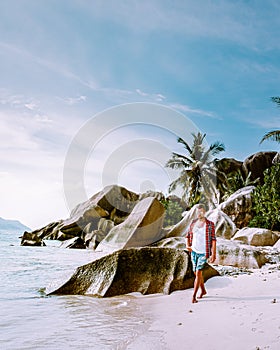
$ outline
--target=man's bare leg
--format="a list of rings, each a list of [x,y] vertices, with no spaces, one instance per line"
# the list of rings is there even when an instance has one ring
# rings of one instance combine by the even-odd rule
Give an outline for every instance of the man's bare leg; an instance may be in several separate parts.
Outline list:
[[[206,289],[204,285],[204,281],[203,274],[201,274],[201,281],[200,285],[201,293],[199,297],[200,298],[202,298],[205,294],[206,296],[207,292]]]
[[[196,298],[196,295],[200,286],[201,286],[201,280],[203,284],[202,270],[197,270],[195,273],[195,275],[194,290],[192,301],[192,303],[196,303],[198,302]],[[205,286],[204,289],[205,291]],[[204,287],[204,284],[203,285]]]

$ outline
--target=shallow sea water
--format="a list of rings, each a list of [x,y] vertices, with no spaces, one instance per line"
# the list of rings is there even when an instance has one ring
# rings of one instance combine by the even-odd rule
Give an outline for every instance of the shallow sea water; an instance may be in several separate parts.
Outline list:
[[[45,289],[52,285],[61,284],[66,281],[76,268],[97,258],[96,253],[88,250],[60,249],[55,242],[50,242],[48,247],[21,247],[18,233],[14,232],[0,231],[0,348],[6,350],[39,349],[137,349],[163,349],[164,347],[160,340],[160,334],[155,334],[148,332],[151,322],[150,318],[151,314],[144,311],[141,305],[145,297],[133,294],[109,298],[97,298],[86,296],[46,296]],[[140,344],[138,339],[142,339]]]

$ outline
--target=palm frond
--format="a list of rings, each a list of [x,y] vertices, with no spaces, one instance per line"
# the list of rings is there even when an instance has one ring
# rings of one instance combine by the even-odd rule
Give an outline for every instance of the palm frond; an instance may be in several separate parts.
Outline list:
[[[195,146],[198,145],[202,145],[204,140],[206,136],[206,134],[203,134],[199,132],[197,134],[193,133],[192,132],[193,139],[194,137],[193,141],[193,145]]]
[[[211,154],[212,156],[216,155],[221,152],[225,151],[225,145],[222,143],[218,141],[214,142],[214,143],[210,145]]]
[[[182,190],[186,190],[189,185],[189,180],[187,175],[185,171],[182,171],[179,177],[175,180],[169,185],[169,191],[170,193],[176,190],[177,187],[180,186],[184,189]]]
[[[177,159],[181,159],[186,161],[187,162],[191,164],[193,161],[192,159],[188,157],[181,154],[179,154],[175,152],[172,153],[173,157],[175,156],[179,158]]]
[[[206,135],[207,134],[202,134],[199,132],[196,134],[192,133],[193,139],[192,151],[191,155],[193,159],[198,160],[200,160],[202,155],[204,152],[205,147],[203,144],[204,139]]]
[[[267,140],[276,141],[276,142],[280,142],[280,130],[273,130],[275,131],[271,131],[265,134],[260,142],[260,145],[263,141]]]
[[[213,157],[219,153],[225,150],[225,148],[224,144],[218,141],[214,142],[216,143],[211,144],[207,151],[204,154],[202,159],[202,163],[211,165],[210,164],[210,161],[212,164],[213,160],[212,157]]]
[[[165,166],[170,168],[173,169],[182,169],[180,168],[186,169],[184,168],[188,167],[188,164],[183,161],[184,160],[178,159],[170,158],[172,159],[168,160],[166,164],[165,165]]]
[[[280,107],[280,97],[271,97],[271,100],[275,103]]]
[[[192,153],[192,149],[191,148],[185,140],[180,137],[177,139],[177,142],[181,144],[186,148],[190,155]]]

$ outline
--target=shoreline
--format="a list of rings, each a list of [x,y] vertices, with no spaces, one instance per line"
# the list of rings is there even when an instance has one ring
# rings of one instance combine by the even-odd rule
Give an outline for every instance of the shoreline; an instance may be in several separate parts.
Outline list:
[[[198,349],[218,350],[231,349],[248,350],[252,349],[259,350],[267,349],[274,350],[280,349],[280,264],[269,265],[264,266],[260,269],[251,270],[247,273],[220,276],[211,278],[205,284],[208,293],[195,304],[191,303],[193,288],[182,291],[176,291],[169,295],[157,295],[141,296],[142,310],[149,320],[150,325],[147,331],[130,343],[127,349],[139,349],[143,348],[157,350]]]

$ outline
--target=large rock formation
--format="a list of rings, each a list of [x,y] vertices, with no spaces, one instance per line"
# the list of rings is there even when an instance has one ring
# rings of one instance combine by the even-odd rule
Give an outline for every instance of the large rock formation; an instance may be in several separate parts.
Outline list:
[[[217,258],[215,264],[238,267],[239,268],[259,268],[268,262],[274,262],[275,258],[272,251],[268,249],[264,249],[263,247],[255,247],[248,245],[243,244],[237,241],[234,241],[217,237]],[[163,239],[158,242],[154,243],[153,246],[160,247],[178,249],[182,250],[186,250],[186,246],[184,237],[172,237]]]
[[[95,249],[111,230],[126,221],[126,228],[131,218],[127,222],[126,220],[129,216],[136,205],[145,199],[153,197],[161,200],[165,198],[162,193],[149,191],[139,195],[122,187],[115,185],[106,187],[86,201],[76,206],[72,211],[68,219],[54,222],[32,232],[34,240],[25,240],[25,245],[36,245],[37,238],[48,240],[46,239],[65,241],[69,241],[61,247],[85,247]],[[152,210],[146,213],[146,221],[153,220],[151,215],[156,215],[163,216],[161,203],[156,210],[156,206],[154,203]],[[151,227],[155,228],[152,240],[147,239],[150,244],[150,242],[161,238],[161,236],[157,237],[158,231],[155,223]],[[79,243],[72,244],[70,240],[78,236],[79,240],[74,241]],[[160,221],[157,225],[163,225]],[[138,237],[140,234],[140,230],[138,230]],[[80,239],[84,241],[83,245]],[[151,239],[151,232],[149,235]]]
[[[22,237],[21,238],[21,245],[24,246],[45,246],[45,244],[40,237],[39,238],[36,234],[25,231]]]
[[[186,250],[186,241],[184,237],[167,237],[169,238],[164,238],[159,241],[152,244],[151,246],[155,247],[168,248],[178,249],[182,250]]]
[[[235,240],[237,240],[245,244],[251,245],[254,246],[272,246],[277,242],[280,237],[280,233],[272,231],[267,229],[259,228],[253,228],[245,227],[237,232],[233,238]]]
[[[79,237],[73,237],[73,238],[66,240],[61,243],[60,248],[67,248],[84,249],[85,247],[85,242]]]
[[[219,160],[214,161],[217,168],[217,170],[222,172],[226,175],[230,174],[231,173],[239,171],[237,170],[242,170],[243,162],[241,161],[239,161],[233,158],[223,158]]]
[[[111,218],[114,222],[114,217],[117,216],[118,224],[121,217],[123,222],[128,215],[129,215],[136,204],[138,200],[139,196],[133,192],[128,190],[123,187],[120,187],[116,185],[112,185],[104,188],[104,189],[93,196],[87,201],[76,206],[72,211],[69,219],[65,220],[61,229],[62,232],[66,232],[70,230],[81,232],[90,222],[93,228],[97,229],[98,221],[102,218]]]
[[[247,186],[237,191],[233,194],[224,202],[219,205],[219,209],[228,215],[235,224],[237,228],[242,228],[248,226],[249,221],[252,219],[252,203],[251,194],[255,187],[253,186]]]
[[[115,185],[106,187],[86,201],[76,206],[72,211],[68,219],[55,222],[32,232],[32,234],[36,235],[41,239],[57,239],[62,241],[71,239],[75,237],[80,237],[84,239],[86,234],[98,229],[100,219],[104,218],[108,220],[110,219],[113,224],[116,225],[124,221],[137,203],[140,196],[122,187]],[[33,243],[30,240],[29,243]]]
[[[147,247],[143,248],[134,248],[118,251],[87,264],[79,267],[70,279],[59,288],[48,293],[49,294],[63,295],[70,294],[79,294],[103,297],[108,297],[125,294],[133,292],[139,292],[143,294],[149,294],[160,293],[169,294],[174,291],[193,287],[194,279],[194,275],[192,271],[189,254],[181,250],[165,248],[158,248]],[[207,265],[203,272],[205,281],[211,277],[220,275],[215,269]]]
[[[217,243],[217,258],[215,263],[222,265],[233,266],[243,268],[259,268],[269,261],[265,252],[258,248],[243,244],[241,244],[235,241],[226,240],[218,238]]]
[[[280,163],[280,152],[277,152],[272,161],[273,165]]]
[[[149,190],[145,192],[140,194],[139,196],[139,200],[141,200],[148,197],[152,197],[158,199],[156,200],[161,201],[165,199],[165,197],[163,193],[161,192]]]
[[[259,178],[262,183],[264,177],[263,174],[264,170],[272,166],[273,164],[273,160],[277,153],[278,152],[259,152],[250,156],[244,160],[243,165],[243,171],[247,176],[250,172],[251,174],[251,179],[254,180],[258,178]]]
[[[185,213],[181,221],[180,221],[169,230],[170,231],[166,233],[166,237],[178,237],[185,236],[187,232],[187,230],[192,220],[196,217],[196,213],[197,205],[194,205],[189,211],[185,212]]]
[[[222,211],[218,209],[213,209],[215,210],[208,211],[206,217],[207,215],[207,219],[213,222],[214,222],[216,235],[217,237],[221,237],[227,239],[231,239],[234,235],[237,229],[236,226],[233,222],[228,215],[227,215]]]
[[[112,252],[121,249],[132,247],[140,247],[148,245],[163,238],[161,234],[165,211],[163,206],[156,198],[148,197],[141,200],[134,208],[131,213],[124,222],[112,228],[108,234],[98,246],[96,250],[99,251]]]
[[[62,220],[58,221],[56,221],[49,224],[43,227],[33,231],[31,232],[36,235],[41,239],[45,239],[44,238],[48,239],[48,238],[52,239],[56,239],[57,235],[59,232],[63,224],[62,225]],[[70,238],[71,237],[67,237],[66,239]]]

